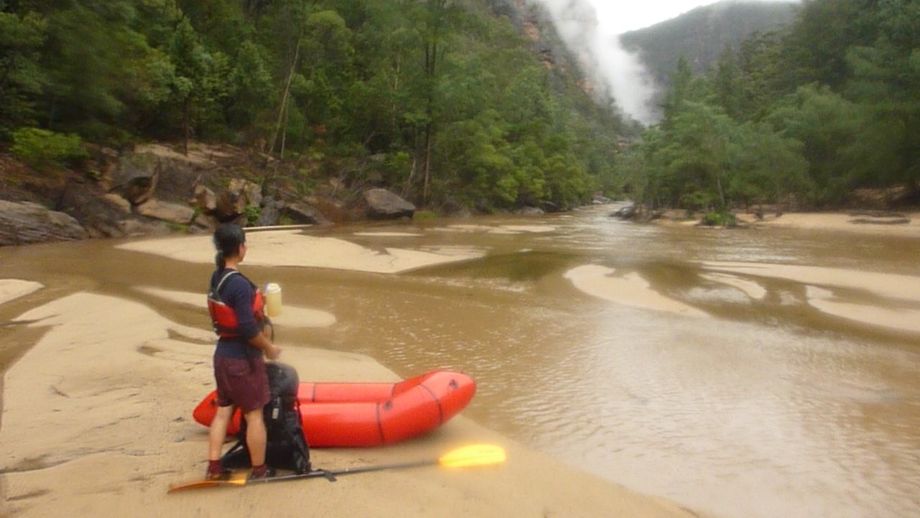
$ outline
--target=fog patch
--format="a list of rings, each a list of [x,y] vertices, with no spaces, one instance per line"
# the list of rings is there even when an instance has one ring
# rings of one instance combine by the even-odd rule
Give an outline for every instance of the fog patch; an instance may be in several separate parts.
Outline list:
[[[560,35],[570,50],[578,57],[587,77],[591,81],[595,97],[602,102],[613,100],[623,113],[644,124],[655,123],[660,117],[653,102],[656,92],[655,82],[636,54],[628,51],[622,46],[614,24],[599,15],[597,7],[602,0],[527,0],[532,3],[546,7]]]

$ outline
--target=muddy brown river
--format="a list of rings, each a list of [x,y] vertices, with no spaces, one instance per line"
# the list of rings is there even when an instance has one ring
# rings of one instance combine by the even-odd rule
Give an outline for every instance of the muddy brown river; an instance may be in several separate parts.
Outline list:
[[[254,280],[282,284],[285,304],[320,310],[335,317],[333,326],[305,328],[279,326],[278,342],[291,348],[299,344],[368,354],[405,377],[441,366],[468,371],[478,382],[478,393],[464,415],[541,451],[637,491],[663,496],[703,514],[722,516],[918,516],[920,507],[920,240],[901,237],[774,228],[726,231],[623,223],[605,216],[613,208],[603,207],[538,218],[492,217],[461,221],[440,220],[424,226],[405,224],[360,225],[302,231],[312,236],[340,238],[374,251],[398,248],[474,258],[392,274],[297,266],[244,266]],[[212,266],[116,248],[124,241],[90,241],[0,249],[0,277],[40,281],[46,289],[0,306],[0,360],[4,368],[35,341],[40,331],[8,323],[30,307],[75,291],[88,290],[145,302],[167,317],[186,325],[208,327],[206,310],[156,293],[203,292]]]

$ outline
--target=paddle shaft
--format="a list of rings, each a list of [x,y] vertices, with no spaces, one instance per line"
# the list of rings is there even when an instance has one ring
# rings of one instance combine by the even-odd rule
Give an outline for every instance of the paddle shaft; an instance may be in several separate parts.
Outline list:
[[[314,478],[325,478],[331,481],[335,481],[337,477],[346,475],[396,469],[406,469],[434,465],[438,465],[438,460],[424,460],[424,461],[355,467],[335,470],[314,470],[307,473],[286,475],[279,476],[260,479],[247,480],[246,484],[269,483]]]

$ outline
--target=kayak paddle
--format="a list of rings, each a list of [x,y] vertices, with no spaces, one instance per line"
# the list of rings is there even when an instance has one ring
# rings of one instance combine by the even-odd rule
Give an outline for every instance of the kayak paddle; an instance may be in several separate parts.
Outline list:
[[[459,448],[449,451],[438,458],[411,462],[353,467],[334,470],[326,470],[320,469],[301,474],[284,475],[250,480],[247,471],[234,472],[228,479],[218,480],[203,480],[171,486],[167,492],[171,493],[191,489],[218,487],[239,487],[256,484],[316,478],[324,478],[330,481],[335,481],[338,476],[394,469],[404,469],[436,465],[447,468],[467,468],[497,465],[506,461],[506,454],[503,448],[496,445],[482,444],[476,444]]]

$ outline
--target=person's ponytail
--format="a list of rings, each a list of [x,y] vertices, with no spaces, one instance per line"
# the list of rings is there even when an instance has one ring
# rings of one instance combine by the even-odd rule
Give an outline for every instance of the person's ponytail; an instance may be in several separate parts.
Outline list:
[[[245,241],[245,234],[242,228],[238,225],[230,223],[226,223],[220,225],[215,231],[213,237],[214,245],[217,251],[215,258],[215,263],[218,269],[223,270],[226,266],[226,259],[239,255],[240,247]]]

